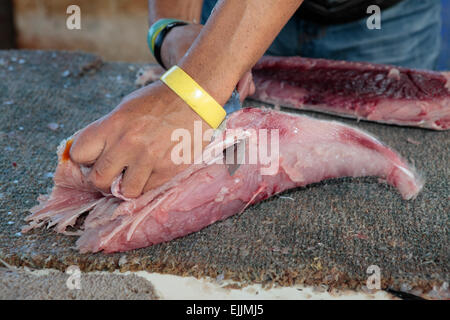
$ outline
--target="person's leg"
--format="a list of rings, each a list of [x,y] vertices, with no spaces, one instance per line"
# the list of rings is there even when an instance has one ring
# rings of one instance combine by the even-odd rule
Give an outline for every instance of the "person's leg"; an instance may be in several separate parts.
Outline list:
[[[202,9],[201,18],[201,24],[205,24],[211,14],[212,11],[218,0],[204,0]]]
[[[289,56],[298,55],[299,50],[298,47],[298,19],[291,19],[286,25],[275,40],[267,51],[265,55]],[[202,11],[201,22],[203,24],[205,24],[218,0],[204,0]]]
[[[272,43],[268,49],[265,53],[265,55],[280,56],[294,56],[299,55],[299,36],[298,19],[292,18],[288,22],[281,31]]]
[[[312,51],[310,46],[300,51],[300,55],[318,58],[326,58],[339,60],[364,61],[396,65],[413,68],[434,69],[440,50],[440,30],[441,26],[440,13],[440,0],[406,0],[381,12],[381,29],[368,29],[366,24],[367,18],[358,21],[341,25],[327,26],[325,32],[316,39],[312,40]]]

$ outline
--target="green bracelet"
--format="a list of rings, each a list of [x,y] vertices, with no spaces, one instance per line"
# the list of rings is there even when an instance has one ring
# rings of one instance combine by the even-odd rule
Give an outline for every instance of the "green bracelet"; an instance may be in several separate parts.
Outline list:
[[[148,44],[149,48],[153,55],[155,54],[154,50],[155,46],[155,42],[157,37],[162,30],[169,24],[175,22],[182,21],[180,20],[175,19],[171,19],[165,18],[167,19],[160,19],[153,24],[149,29],[147,39]]]

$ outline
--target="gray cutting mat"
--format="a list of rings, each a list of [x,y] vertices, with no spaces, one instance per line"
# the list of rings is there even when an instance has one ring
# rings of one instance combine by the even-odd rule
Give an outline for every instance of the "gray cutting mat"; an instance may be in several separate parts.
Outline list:
[[[64,270],[68,265],[77,264],[84,270],[144,270],[188,275],[232,278],[243,281],[287,285],[295,283],[320,284],[338,288],[357,288],[366,283],[368,266],[377,265],[381,268],[382,287],[428,289],[449,280],[449,245],[448,222],[449,213],[450,133],[398,127],[348,120],[341,120],[373,133],[414,163],[426,178],[426,186],[416,200],[404,202],[394,189],[371,178],[333,180],[290,191],[249,208],[242,214],[212,225],[202,231],[171,242],[125,253],[111,254],[79,254],[73,249],[75,238],[59,235],[50,230],[40,229],[27,234],[19,234],[27,209],[35,204],[38,194],[47,192],[52,185],[51,176],[56,164],[55,150],[61,140],[106,113],[119,103],[122,97],[135,89],[134,80],[139,65],[120,63],[104,63],[96,56],[79,53],[28,51],[0,51],[0,258],[14,265],[25,265],[36,268],[52,267]],[[247,104],[261,105],[250,100]],[[330,117],[312,114],[325,119]]]

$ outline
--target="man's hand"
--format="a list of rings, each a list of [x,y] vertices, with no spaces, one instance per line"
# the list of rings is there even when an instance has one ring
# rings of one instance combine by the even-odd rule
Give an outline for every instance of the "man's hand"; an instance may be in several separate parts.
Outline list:
[[[178,26],[174,28],[168,33],[163,42],[161,49],[161,58],[165,67],[169,68],[177,63],[184,55],[188,50],[202,30],[203,26],[199,24],[189,24],[184,26]],[[247,71],[237,85],[237,90],[239,93],[241,102],[248,96],[255,94],[255,86],[251,71]]]
[[[89,125],[77,134],[70,151],[71,159],[78,164],[94,165],[88,178],[94,186],[105,192],[109,192],[112,181],[124,171],[123,181],[121,187],[121,191],[124,196],[131,198],[138,197],[141,193],[162,185],[188,166],[186,165],[175,165],[170,158],[171,151],[176,142],[171,142],[171,135],[174,130],[182,128],[189,130],[193,138],[194,121],[201,121],[204,131],[210,128],[191,108],[166,86],[158,81],[127,96],[112,112]],[[162,58],[165,66],[172,66],[182,57],[192,44],[201,30],[201,25],[192,24],[175,28],[169,33],[162,47]],[[253,83],[251,72],[247,72],[242,78],[237,87],[241,100],[254,93],[255,87]],[[192,160],[197,156],[191,147]]]
[[[201,121],[203,132],[210,128],[190,107],[166,86],[162,82],[158,81],[127,96],[112,112],[89,125],[76,135],[75,139],[70,151],[71,158],[74,162],[85,165],[94,165],[88,178],[94,186],[105,192],[109,192],[112,181],[124,171],[121,191],[124,196],[132,198],[137,197],[143,192],[161,185],[186,168],[187,164],[175,165],[170,158],[172,147],[178,142],[172,142],[171,137],[173,130],[183,128],[189,130],[193,136],[194,121]],[[192,147],[191,154],[195,156]]]
[[[131,94],[114,110],[109,114],[88,126],[76,136],[70,152],[72,160],[81,164],[94,164],[89,178],[96,187],[109,192],[112,180],[125,170],[121,192],[128,197],[138,197],[144,191],[160,185],[185,168],[181,165],[175,165],[170,158],[172,147],[175,143],[170,140],[173,130],[183,128],[193,132],[195,119],[201,121],[204,131],[208,128],[207,124],[165,85],[158,81]],[[256,1],[224,0],[219,2],[205,26],[192,44],[192,38],[185,43],[190,45],[188,52],[175,62],[214,98],[222,105],[227,101],[236,85],[259,59],[282,28],[304,0],[264,0]],[[166,14],[178,7],[173,4],[192,4],[198,18],[201,1],[163,0],[151,0],[148,8],[164,8]],[[159,17],[178,15],[158,15],[162,10],[149,10]],[[249,87],[250,78],[243,82],[243,88]]]

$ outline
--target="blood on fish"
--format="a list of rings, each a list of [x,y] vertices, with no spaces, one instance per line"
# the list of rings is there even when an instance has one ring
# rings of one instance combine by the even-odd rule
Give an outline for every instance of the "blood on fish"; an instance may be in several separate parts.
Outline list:
[[[256,91],[252,98],[267,103],[298,109],[302,109],[360,119],[398,125],[415,126],[437,130],[446,130],[450,128],[450,79],[447,73],[410,69],[370,63],[338,61],[297,57],[275,57],[265,56],[256,64],[252,70]]]
[[[339,133],[342,138],[342,139],[347,140],[351,142],[356,143],[368,149],[379,151],[379,142],[375,141],[372,140],[366,137],[362,136],[353,130],[344,129]]]
[[[65,148],[62,154],[61,159],[62,161],[66,161],[70,159],[70,151],[73,141],[73,139],[71,139],[66,142]]]

